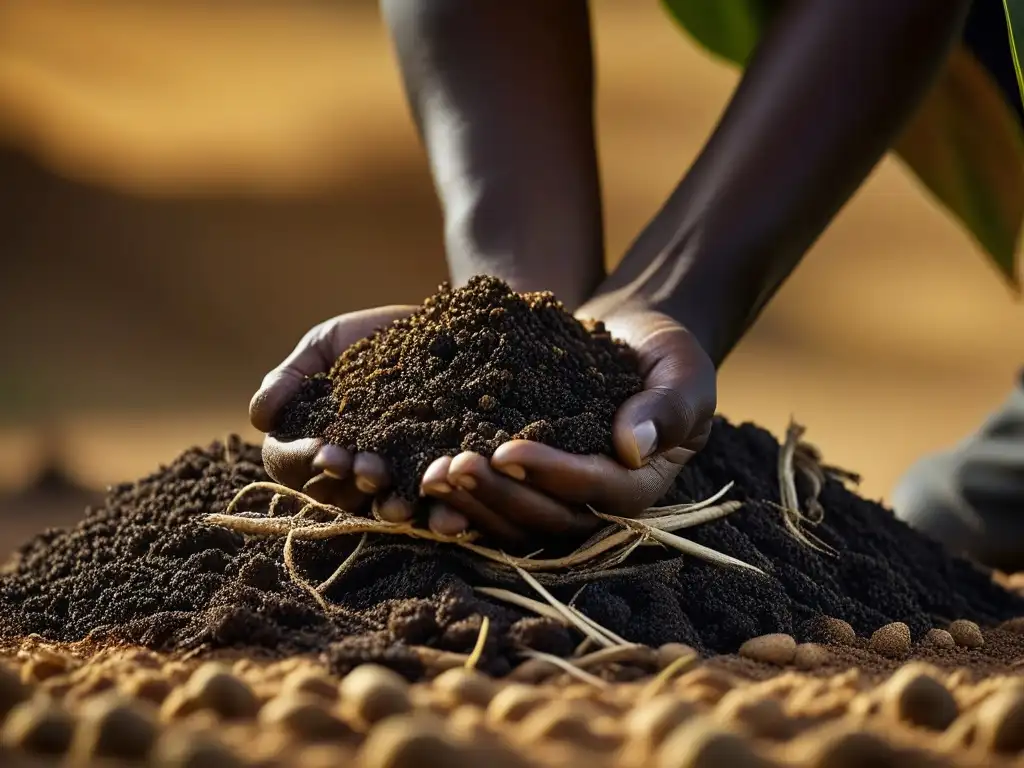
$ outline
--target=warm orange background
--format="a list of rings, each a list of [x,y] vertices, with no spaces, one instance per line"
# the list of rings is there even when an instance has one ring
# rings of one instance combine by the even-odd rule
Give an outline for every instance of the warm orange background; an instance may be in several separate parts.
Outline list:
[[[15,489],[28,482],[46,450],[53,450],[73,476],[92,486],[138,476],[185,446],[246,427],[245,403],[261,377],[313,323],[335,313],[380,303],[418,301],[444,277],[438,211],[423,155],[410,123],[386,36],[372,2],[242,2],[213,4],[107,2],[25,2],[0,5],[0,143],[0,336],[0,487]],[[867,495],[883,497],[910,462],[967,434],[1004,396],[1024,355],[1024,313],[969,239],[922,192],[898,164],[887,160],[835,223],[722,372],[720,409],[734,419],[753,419],[779,433],[793,413],[831,461],[862,471]],[[676,31],[655,0],[594,2],[599,69],[599,125],[611,262],[650,216],[699,150],[736,82],[736,72],[710,59]]]

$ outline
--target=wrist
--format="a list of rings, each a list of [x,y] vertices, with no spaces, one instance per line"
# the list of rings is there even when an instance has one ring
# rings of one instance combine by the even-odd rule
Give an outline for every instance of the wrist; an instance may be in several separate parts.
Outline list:
[[[643,242],[648,232],[630,250],[619,265],[581,309],[580,313],[604,320],[640,312],[656,312],[666,315],[690,330],[717,368],[739,341],[767,297],[763,286],[768,284],[762,263],[755,259],[746,259],[738,252],[711,244],[708,238],[684,235],[657,249]]]

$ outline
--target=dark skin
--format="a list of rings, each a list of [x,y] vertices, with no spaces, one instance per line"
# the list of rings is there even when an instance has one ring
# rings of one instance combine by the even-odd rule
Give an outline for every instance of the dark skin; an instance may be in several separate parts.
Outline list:
[[[609,276],[604,273],[601,207],[593,124],[593,78],[588,7],[582,0],[518,0],[514,3],[477,0],[382,0],[413,112],[428,154],[444,213],[448,262],[455,285],[480,272],[500,276],[517,290],[553,290],[578,316],[599,319],[640,353],[646,389],[621,406],[612,425],[616,457],[571,455],[521,439],[502,445],[490,459],[471,453],[437,459],[424,474],[420,489],[431,504],[430,527],[445,534],[473,528],[511,545],[542,535],[581,535],[595,524],[585,505],[622,515],[636,514],[662,496],[686,461],[706,443],[716,405],[715,371],[805,253],[882,157],[923,97],[958,36],[970,3],[959,0],[795,0],[787,5],[760,43],[715,131],[692,167]],[[388,467],[382,459],[309,440],[284,443],[268,437],[263,448],[267,469],[275,479],[351,510],[369,503],[382,520],[408,520],[412,506],[389,495]],[[333,318],[309,332],[289,358],[268,375],[250,406],[255,427],[269,432],[275,414],[304,376],[323,370],[350,344],[412,307],[387,307]]]

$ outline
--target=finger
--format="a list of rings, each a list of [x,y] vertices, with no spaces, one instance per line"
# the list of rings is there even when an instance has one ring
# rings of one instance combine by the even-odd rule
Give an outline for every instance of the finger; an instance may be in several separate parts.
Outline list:
[[[521,527],[558,535],[573,535],[591,531],[598,519],[588,512],[585,516],[545,494],[495,471],[485,457],[473,452],[465,452],[452,459],[448,475],[450,484],[472,496],[478,502],[501,518]]]
[[[445,506],[458,512],[467,521],[469,526],[480,531],[486,535],[509,542],[517,542],[523,538],[523,532],[472,497],[467,491],[453,486],[448,480],[448,470],[452,461],[452,457],[442,456],[430,464],[424,474],[421,484],[421,494],[435,498]]]
[[[268,436],[264,439],[262,453],[264,466],[268,474],[277,482],[292,488],[301,488],[314,473],[312,463],[323,445],[323,440],[318,438],[306,438],[290,441],[281,441]]]
[[[637,469],[655,453],[677,447],[696,451],[703,447],[716,407],[714,370],[704,354],[698,350],[691,354],[667,354],[656,362],[645,379],[645,389],[627,400],[617,411],[613,423],[613,440],[617,455],[627,467]],[[693,360],[695,354],[702,359]]]
[[[453,490],[447,479],[448,471],[452,458],[448,456],[441,456],[433,461],[424,473],[420,486],[420,496],[433,496],[437,498],[442,498]]]
[[[387,464],[383,458],[376,454],[365,452],[359,452],[354,458],[352,470],[355,480],[356,487],[365,494],[376,494],[390,485],[390,474]]]
[[[358,513],[366,504],[367,496],[357,489],[351,479],[339,480],[324,473],[320,473],[311,479],[302,487],[302,491],[315,500],[341,509],[354,514]]]
[[[306,333],[286,359],[264,377],[259,388],[250,401],[249,409],[250,421],[255,428],[263,432],[269,432],[273,429],[275,417],[280,408],[296,395],[306,377],[329,370],[334,360],[329,349],[322,343],[327,332],[324,327],[328,323],[322,323]]]
[[[429,509],[428,526],[430,530],[437,534],[444,535],[457,535],[464,532],[469,527],[469,522],[462,514],[443,504],[436,504]]]
[[[395,523],[405,523],[411,520],[414,512],[413,504],[409,501],[396,495],[392,494],[386,497],[375,499],[372,510],[375,517],[381,521]]]
[[[530,485],[568,504],[589,504],[601,511],[613,514],[630,515],[649,507],[665,494],[682,466],[672,461],[671,456],[661,455],[655,457],[638,470],[629,470],[607,456],[570,454],[540,443],[523,440],[514,440],[500,446],[491,459],[491,464],[497,471],[512,477],[521,477]]]
[[[325,444],[318,452],[312,463],[313,468],[320,471],[337,480],[345,479],[350,475],[353,463],[352,453],[343,447],[331,444]]]
[[[379,328],[397,319],[411,314],[417,308],[405,305],[391,305],[349,313],[318,324],[308,331],[285,360],[266,375],[250,403],[250,420],[254,427],[264,432],[272,431],[277,411],[297,393],[304,379],[317,373],[328,371],[338,356],[353,343],[369,335]]]

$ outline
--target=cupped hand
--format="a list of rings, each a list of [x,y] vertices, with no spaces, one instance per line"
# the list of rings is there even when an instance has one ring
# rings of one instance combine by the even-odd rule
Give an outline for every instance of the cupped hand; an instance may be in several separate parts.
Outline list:
[[[339,446],[327,444],[320,438],[306,438],[284,441],[267,434],[263,445],[263,459],[266,470],[278,483],[302,490],[318,500],[355,512],[373,499],[375,513],[383,519],[407,519],[413,514],[409,503],[387,494],[390,483],[388,468],[382,457],[369,453],[352,453]],[[349,346],[395,320],[410,315],[416,307],[393,305],[339,315],[318,325],[308,332],[284,361],[266,375],[250,403],[250,419],[253,426],[266,434],[273,430],[278,412],[299,390],[306,377],[329,370],[338,356]]]
[[[489,460],[474,452],[439,458],[425,472],[421,491],[437,501],[430,526],[447,534],[472,527],[510,544],[525,542],[531,535],[580,536],[597,527],[600,521],[586,508],[629,517],[654,504],[669,488],[680,470],[708,439],[716,406],[716,374],[713,363],[694,336],[669,316],[651,310],[633,309],[602,317],[611,334],[629,344],[638,354],[645,389],[621,405],[613,420],[613,442],[618,460],[602,455],[572,455],[535,441],[514,440],[500,446]],[[586,317],[586,306],[578,313]]]

